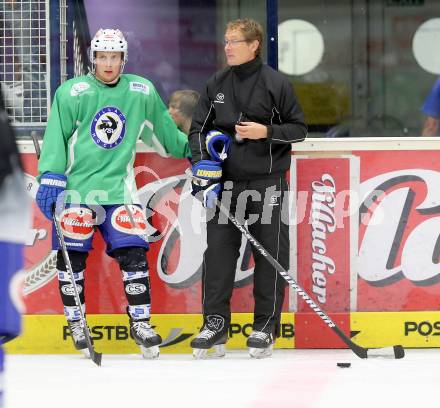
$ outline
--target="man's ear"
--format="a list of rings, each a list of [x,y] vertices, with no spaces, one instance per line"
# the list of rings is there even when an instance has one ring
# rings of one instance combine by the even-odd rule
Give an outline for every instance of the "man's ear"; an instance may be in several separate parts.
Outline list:
[[[255,53],[259,46],[260,45],[259,40],[253,40],[251,44],[251,48],[253,51]]]

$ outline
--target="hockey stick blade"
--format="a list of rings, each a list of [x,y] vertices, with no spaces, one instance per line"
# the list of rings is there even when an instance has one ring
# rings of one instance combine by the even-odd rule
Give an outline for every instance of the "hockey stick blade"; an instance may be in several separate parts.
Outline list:
[[[332,320],[313,300],[297,283],[288,273],[265,249],[250,233],[241,223],[237,221],[221,203],[217,200],[216,204],[219,209],[237,228],[246,238],[257,251],[269,262],[288,283],[303,299],[309,306],[339,337],[358,357],[365,359],[369,357],[378,356],[394,357],[396,359],[404,358],[405,352],[401,345],[376,349],[367,349],[353,342]]]
[[[88,357],[98,366],[101,366],[102,357],[102,353],[99,353],[95,351],[90,336],[87,324],[85,317],[81,318],[80,317],[81,325],[82,329],[83,327],[83,332],[85,336],[86,340],[87,348],[89,355]]]
[[[92,342],[88,328],[87,322],[82,309],[79,298],[79,295],[73,275],[73,271],[71,265],[66,246],[58,220],[56,216],[54,208],[52,212],[56,234],[61,247],[62,254],[65,262],[66,268],[70,277],[74,292],[74,299],[77,307],[78,307],[80,314],[81,327],[83,328],[83,333],[85,337],[88,351],[91,359],[97,366],[101,366],[102,354],[95,351]],[[35,131],[31,131],[31,136],[34,146],[37,159],[39,160],[41,152],[37,136]]]
[[[369,358],[370,357],[393,357],[396,359],[400,359],[404,357],[405,353],[404,348],[400,345],[396,345],[394,346],[382,348],[376,348],[368,349],[367,353]]]

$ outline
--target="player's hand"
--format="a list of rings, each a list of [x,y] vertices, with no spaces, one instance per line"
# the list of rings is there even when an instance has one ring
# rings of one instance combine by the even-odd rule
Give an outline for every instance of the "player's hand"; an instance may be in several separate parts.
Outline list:
[[[267,139],[267,126],[254,122],[241,122],[235,125],[235,130],[238,135],[243,139],[252,139],[250,140]]]
[[[192,180],[192,187],[191,194],[202,202],[202,205],[206,208],[213,208],[221,190],[220,180],[222,175],[221,163],[214,161],[206,160],[202,160],[193,165],[192,169],[193,175]]]
[[[53,173],[44,173],[40,180],[40,185],[36,197],[36,201],[38,206],[45,216],[50,220],[52,220],[52,214],[55,207],[58,199],[65,190],[67,183],[67,179],[65,175]]]

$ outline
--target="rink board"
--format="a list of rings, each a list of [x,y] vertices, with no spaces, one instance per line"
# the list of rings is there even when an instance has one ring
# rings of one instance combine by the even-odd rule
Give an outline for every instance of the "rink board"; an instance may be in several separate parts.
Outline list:
[[[352,340],[362,346],[370,348],[399,344],[405,347],[418,348],[440,347],[440,312],[359,312],[350,314],[349,322]],[[69,337],[64,316],[60,315],[24,315],[23,333],[20,337],[6,345],[7,352],[13,354],[58,354],[75,353]],[[138,349],[129,335],[127,315],[88,315],[88,319],[97,350],[109,354],[137,353]],[[160,314],[152,317],[152,323],[157,331],[163,338],[162,353],[191,353],[189,342],[199,331],[202,317],[197,314],[171,315]],[[285,349],[300,348],[325,348],[322,342],[329,342],[335,333],[323,324],[318,332],[307,330],[307,322],[311,323],[312,314],[305,314],[298,316],[292,313],[282,313],[281,337],[276,342],[275,348]],[[252,330],[252,314],[242,313],[233,314],[227,347],[231,349],[244,349],[247,337]],[[343,321],[336,316],[331,316],[337,324],[343,327]],[[343,348],[337,345],[333,348]]]
[[[75,353],[68,331],[64,315],[24,315],[23,334],[6,346],[7,353],[15,354],[58,354]],[[138,353],[139,349],[129,335],[127,315],[115,314],[111,315],[88,315],[87,318],[97,350],[102,353],[113,354]],[[189,345],[192,338],[199,332],[202,321],[201,315],[197,314],[171,315],[162,314],[153,316],[151,323],[163,338],[162,353],[190,353],[191,349]],[[253,315],[249,313],[235,313],[232,317],[227,347],[233,349],[244,349],[247,336],[251,333]],[[294,348],[294,313],[282,313],[281,337],[278,339],[275,347],[285,349]]]
[[[380,347],[390,343],[413,347],[440,347],[440,315],[431,311],[440,310],[440,257],[437,244],[440,230],[440,162],[438,158],[440,139],[431,138],[403,139],[373,138],[342,139],[311,139],[295,145],[289,177],[293,194],[290,223],[290,275],[353,341],[367,347]],[[189,341],[199,329],[201,308],[201,269],[206,242],[206,224],[201,217],[204,213],[200,203],[189,194],[190,183],[185,173],[187,160],[165,159],[140,145],[135,165],[141,202],[153,210],[148,232],[153,237],[148,254],[150,280],[152,288],[153,321],[164,340],[163,352],[189,353]],[[63,336],[64,321],[55,266],[56,255],[51,250],[51,225],[34,205],[34,219],[31,233],[26,243],[24,301],[26,310],[24,335],[7,347],[13,353],[56,353],[74,352],[69,340]],[[92,251],[87,261],[86,286],[87,309],[97,346],[107,353],[138,352],[128,336],[125,295],[118,264],[106,255],[104,242],[99,234],[95,234]],[[277,347],[314,348],[343,348],[342,342],[291,288],[283,304],[285,337],[277,343]],[[233,331],[249,330],[254,304],[252,278],[254,264],[249,243],[243,238],[237,265],[231,308],[238,326],[232,326],[229,348],[244,348],[246,336]],[[20,148],[26,173],[27,189],[34,199],[38,186],[36,179],[36,158],[30,142],[21,142]],[[295,337],[291,328],[295,318]]]
[[[351,322],[352,340],[364,347],[382,347],[390,345],[400,344],[405,347],[418,348],[429,348],[440,347],[440,312],[422,311],[424,312],[383,312],[351,313]]]

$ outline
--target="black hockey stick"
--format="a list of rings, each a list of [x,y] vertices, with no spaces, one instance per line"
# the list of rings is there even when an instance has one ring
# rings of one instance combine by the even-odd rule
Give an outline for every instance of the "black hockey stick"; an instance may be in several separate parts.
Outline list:
[[[88,328],[87,322],[84,313],[82,309],[78,291],[74,278],[73,271],[61,228],[60,223],[55,214],[55,208],[52,212],[56,234],[60,244],[62,253],[66,267],[74,292],[74,301],[79,310],[81,327],[86,340],[88,350],[90,354],[90,357],[95,364],[101,366],[102,354],[95,351],[92,342]],[[31,136],[35,149],[37,157],[39,160],[41,151],[35,132],[31,132]]]
[[[75,303],[79,310],[81,327],[85,336],[86,341],[88,350],[90,354],[90,357],[94,363],[100,366],[102,358],[102,354],[95,351],[92,342],[88,328],[87,322],[83,311],[81,305],[78,290],[75,282],[72,268],[61,228],[60,223],[55,214],[55,210],[53,210],[52,214],[57,237],[59,241],[66,268],[68,272],[74,292],[74,297]]]
[[[339,337],[357,356],[363,359],[374,356],[382,356],[393,357],[399,359],[405,357],[405,351],[401,345],[397,345],[383,348],[367,349],[356,344],[348,337],[344,333],[332,320],[311,298],[297,283],[288,273],[265,249],[250,233],[241,223],[236,220],[223,205],[219,200],[216,205],[223,214],[227,216],[232,223],[236,226],[247,239],[259,252],[279,273],[289,284],[304,300],[309,306]]]

